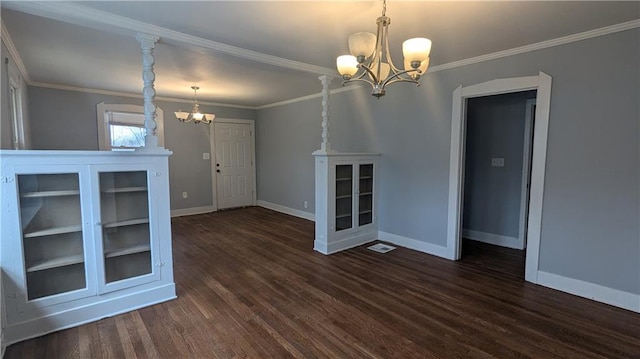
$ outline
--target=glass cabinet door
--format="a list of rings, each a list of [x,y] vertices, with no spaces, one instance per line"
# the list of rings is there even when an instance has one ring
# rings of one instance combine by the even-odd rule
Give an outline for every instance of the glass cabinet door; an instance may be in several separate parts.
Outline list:
[[[79,173],[63,173],[61,174],[22,174],[17,176],[18,186],[24,269],[26,274],[27,300],[33,300],[82,289],[87,287],[85,256],[82,221]]]
[[[359,178],[358,205],[359,203],[358,212],[358,225],[361,226],[369,224],[373,222],[373,164],[361,164],[359,167]]]
[[[353,165],[336,165],[336,192],[335,221],[336,223],[335,230],[338,231],[349,229],[353,226],[352,216],[353,202]]]
[[[149,198],[147,171],[130,171],[126,172],[99,172],[100,201],[100,212],[102,228],[102,243],[104,267],[104,280],[107,285],[152,273],[152,261],[151,248]]]

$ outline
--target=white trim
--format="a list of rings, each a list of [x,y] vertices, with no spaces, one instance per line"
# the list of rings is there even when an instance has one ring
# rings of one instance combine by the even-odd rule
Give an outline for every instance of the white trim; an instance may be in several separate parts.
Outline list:
[[[171,210],[171,217],[177,217],[194,215],[215,212],[216,209],[212,206],[204,206],[200,207],[195,207],[179,209]]]
[[[421,252],[440,257],[444,258],[448,258],[447,246],[445,247],[422,241],[389,233],[380,231],[378,233],[378,238],[382,241],[389,242],[396,245]]]
[[[363,245],[377,240],[378,231],[365,231],[341,240],[333,241],[330,243],[316,239],[314,242],[314,250],[326,255],[336,253],[345,250]]]
[[[18,2],[6,7],[11,9],[39,16],[82,26],[87,26],[110,32],[119,32],[123,29],[136,33],[143,33],[152,34],[159,37],[164,41],[168,40],[174,45],[191,50],[194,46],[202,50],[206,49],[218,53],[222,53],[249,60],[289,69],[322,75],[337,76],[336,70],[261,53],[183,33],[103,11],[76,4],[63,2],[35,1],[33,2]]]
[[[95,89],[64,85],[53,84],[38,82],[29,82],[29,86],[62,90],[96,94],[114,96],[142,99],[144,98],[142,95],[138,94],[124,92],[103,90]],[[197,100],[200,105],[207,105],[254,110],[258,107],[249,106],[228,104]],[[184,99],[168,97],[156,96],[154,100],[185,104],[186,103],[192,104],[193,99]]]
[[[17,323],[5,328],[6,334],[6,346],[25,340],[41,336],[52,332],[74,327],[84,324],[97,321],[108,316],[113,316],[156,304],[175,299],[175,285],[172,283],[143,291],[108,299],[90,304],[41,316],[32,320]],[[149,298],[159,298],[156,300],[149,302]]]
[[[522,250],[520,243],[519,238],[515,237],[507,236],[485,232],[467,229],[462,229],[462,236],[469,239],[486,243],[499,246]]]
[[[292,208],[273,203],[261,200],[258,200],[257,203],[258,206],[272,210],[282,213],[312,221],[315,221],[315,215],[312,213]]]
[[[455,68],[497,59],[539,50],[571,43],[597,37],[624,31],[640,27],[640,20],[633,20],[626,22],[617,24],[566,36],[535,43],[523,46],[483,55],[443,64],[434,66],[428,69],[427,73],[431,73]]]
[[[530,188],[529,193],[529,208],[525,270],[525,279],[530,282],[537,283],[537,276],[541,235],[543,207],[544,183],[546,164],[547,145],[550,109],[552,78],[546,74],[540,71],[539,78],[540,82],[537,91],[537,99],[534,128],[533,145]]]
[[[529,203],[529,186],[530,168],[532,152],[532,145],[531,147],[532,138],[534,114],[532,111],[535,107],[536,103],[536,99],[528,99],[525,104],[524,136],[523,143],[522,177],[521,184],[520,209],[519,222],[518,245],[517,249],[524,249],[526,245],[527,215],[527,211]]]
[[[534,130],[528,227],[525,272],[525,279],[530,282],[537,283],[542,213],[548,129],[551,94],[551,77],[541,72],[536,76],[493,80],[483,83],[466,87],[459,87],[453,92],[452,111],[452,124],[450,156],[449,199],[447,237],[447,258],[455,260],[460,258],[460,237],[462,205],[462,185],[464,181],[464,166],[465,123],[466,119],[465,106],[466,98],[537,89],[537,101]]]
[[[542,271],[539,271],[537,276],[538,280],[538,284],[565,292],[585,298],[593,300],[640,313],[640,294],[636,294],[622,291],[580,280],[566,277]]]
[[[22,60],[3,21],[2,22],[0,18],[1,34],[2,42],[4,43],[8,51],[21,75],[23,80],[30,86],[30,78],[23,61]]]
[[[459,259],[461,254],[460,252],[461,248],[460,243],[457,239],[460,235],[460,220],[462,208],[462,185],[464,181],[463,175],[464,151],[465,142],[463,141],[465,128],[463,124],[466,118],[464,102],[462,96],[462,86],[460,86],[453,91],[452,112],[450,157],[449,180],[449,184],[447,234],[447,254],[446,258],[453,260]]]
[[[292,99],[255,107],[256,110],[260,110],[269,108],[274,107],[286,105],[299,102],[306,101],[311,99],[320,98],[322,97],[322,92],[317,93],[310,95],[304,96]],[[352,86],[348,86],[328,91],[331,95],[354,90],[362,88],[362,86],[354,85],[350,85]]]
[[[218,211],[217,192],[217,174],[215,142],[215,124],[218,123],[244,124],[250,126],[251,140],[250,144],[251,166],[251,172],[252,200],[251,205],[256,205],[257,201],[256,163],[255,144],[256,139],[255,126],[255,121],[246,119],[219,118],[215,118],[209,127],[210,145],[210,161],[211,173],[212,195],[213,210]]]

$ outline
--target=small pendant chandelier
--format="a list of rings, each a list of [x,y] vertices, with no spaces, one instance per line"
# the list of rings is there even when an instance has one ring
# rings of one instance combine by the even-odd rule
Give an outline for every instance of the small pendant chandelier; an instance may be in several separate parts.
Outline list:
[[[397,82],[409,82],[419,85],[418,79],[427,71],[429,63],[429,56],[431,48],[431,40],[424,38],[414,38],[403,41],[404,69],[400,70],[394,64],[389,53],[388,36],[388,27],[390,23],[390,18],[386,16],[386,0],[383,0],[382,16],[377,18],[377,34],[362,32],[355,33],[349,36],[348,41],[351,55],[342,55],[337,58],[337,69],[343,79],[342,85],[352,81],[362,81],[372,85],[372,95],[379,98],[385,95],[385,86]]]
[[[194,91],[194,102],[193,109],[191,113],[185,112],[181,110],[175,112],[175,115],[180,122],[189,122],[193,120],[195,124],[202,123],[210,124],[216,116],[213,114],[204,114],[199,111],[199,106],[197,100],[197,90],[200,88],[197,86],[190,86]]]

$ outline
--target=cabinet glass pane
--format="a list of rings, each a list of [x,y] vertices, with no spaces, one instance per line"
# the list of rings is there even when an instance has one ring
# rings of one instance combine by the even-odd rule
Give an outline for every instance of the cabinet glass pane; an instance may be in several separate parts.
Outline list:
[[[23,251],[27,285],[27,296],[29,300],[35,299],[84,288],[86,287],[85,268],[80,197],[79,176],[76,172],[67,174],[42,174],[18,175],[18,183]]]
[[[147,171],[132,171],[130,172],[101,172],[99,176],[100,180],[101,211],[105,272],[105,282],[109,283],[151,273],[151,263]]]
[[[336,165],[336,231],[352,228],[353,184],[353,165]]]
[[[373,171],[373,164],[361,164],[359,167],[359,208],[358,222],[359,226],[369,224],[373,222]]]

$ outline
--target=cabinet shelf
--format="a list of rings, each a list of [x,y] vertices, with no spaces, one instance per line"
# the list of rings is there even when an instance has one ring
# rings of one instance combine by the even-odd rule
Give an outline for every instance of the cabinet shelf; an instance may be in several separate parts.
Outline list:
[[[372,210],[362,210],[364,211],[359,211],[359,214],[365,214],[372,213]]]
[[[360,192],[359,195],[362,196],[371,195],[374,193],[372,192]]]
[[[351,213],[346,214],[336,215],[335,219],[336,218],[337,219],[350,217],[352,216]]]
[[[38,191],[21,193],[20,196],[22,198],[31,198],[52,197],[65,196],[78,195],[80,194],[79,190],[67,190],[45,191]]]
[[[361,176],[358,178],[362,180],[367,179],[371,179],[374,177],[372,176]]]
[[[120,187],[114,188],[102,189],[101,192],[106,193],[119,193],[138,192],[142,192],[147,191],[147,187],[145,186],[134,186],[130,187]]]
[[[116,247],[105,249],[105,257],[110,258],[143,252],[147,252],[151,250],[149,244],[141,244],[137,245],[119,248]]]
[[[65,266],[82,263],[84,262],[83,254],[73,254],[59,257],[40,261],[33,265],[27,268],[27,272],[33,272],[55,268]]]
[[[351,181],[352,179],[352,177],[342,177],[340,178],[336,178],[336,181]]]
[[[348,195],[344,195],[336,196],[336,199],[341,199],[352,198],[352,195],[350,194]]]
[[[147,218],[141,218],[139,219],[135,219],[119,221],[111,222],[103,224],[104,229],[105,228],[111,228],[127,226],[140,224],[149,223],[149,219]]]
[[[63,226],[51,228],[47,229],[24,233],[24,238],[29,238],[45,236],[60,234],[78,232],[82,230],[81,224],[76,224],[78,225]]]

